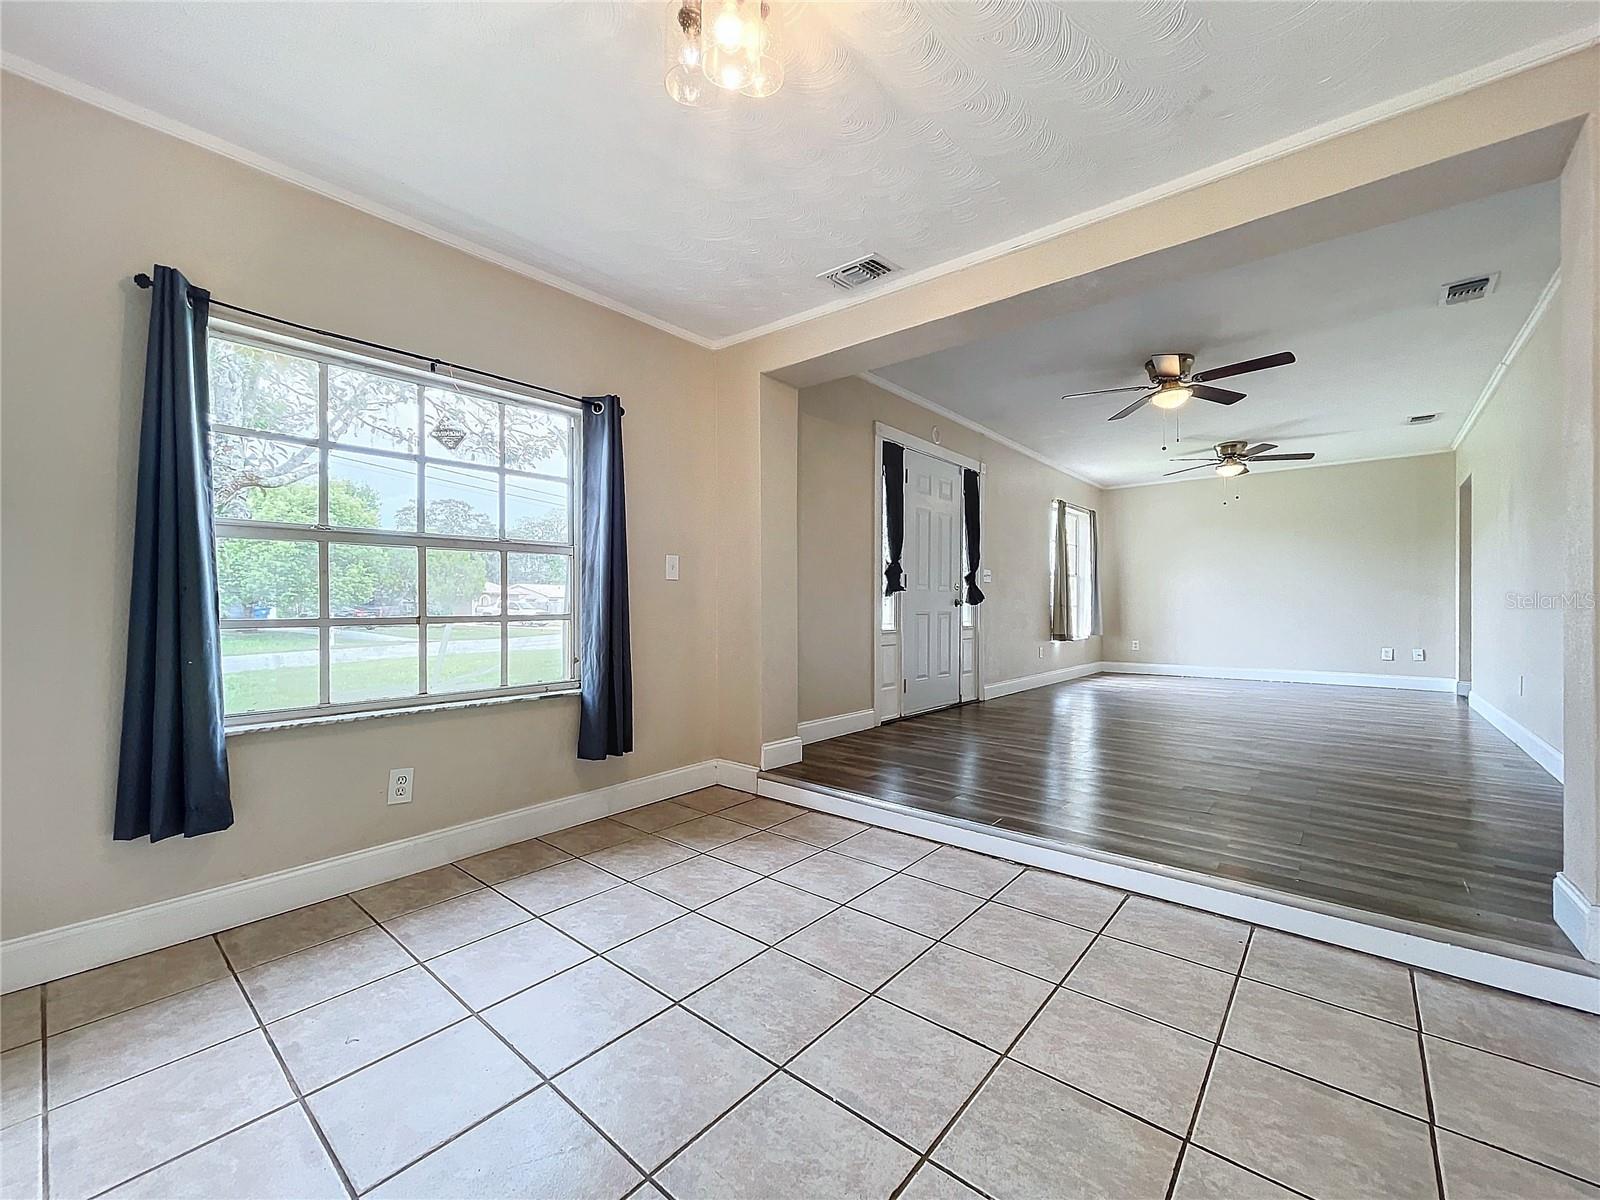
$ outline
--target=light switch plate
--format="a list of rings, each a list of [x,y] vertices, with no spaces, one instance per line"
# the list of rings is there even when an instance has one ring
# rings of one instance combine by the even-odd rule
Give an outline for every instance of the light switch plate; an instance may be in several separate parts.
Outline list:
[[[665,562],[665,579],[671,581],[677,581],[680,576],[680,563],[679,556],[675,554],[667,554]]]
[[[1395,660],[1395,653],[1393,648],[1389,647],[1383,647],[1380,652],[1380,657],[1382,661],[1391,662]]]
[[[982,583],[991,583],[993,580],[992,570],[987,569],[982,570]]]
[[[1424,648],[1414,648],[1411,653],[1413,662],[1424,662],[1426,657]]]

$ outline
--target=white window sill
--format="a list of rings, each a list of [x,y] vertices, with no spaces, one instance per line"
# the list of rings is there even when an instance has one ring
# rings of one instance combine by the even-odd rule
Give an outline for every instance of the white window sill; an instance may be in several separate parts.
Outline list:
[[[421,704],[403,707],[265,720],[225,727],[226,738],[261,733],[344,724],[398,716],[411,716],[464,710],[543,700],[555,697],[577,697],[581,689],[574,687],[569,689]]]

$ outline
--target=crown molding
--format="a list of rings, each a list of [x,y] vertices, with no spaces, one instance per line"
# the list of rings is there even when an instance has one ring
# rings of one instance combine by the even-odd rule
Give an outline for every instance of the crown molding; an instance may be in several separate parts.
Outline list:
[[[872,372],[862,372],[857,377],[900,398],[956,423],[1082,484],[1099,489],[1106,486],[1052,460],[1035,450],[1002,434],[983,424],[939,404]]]
[[[1559,267],[1553,274],[1538,298],[1504,354],[1491,373],[1483,389],[1450,444],[1451,451],[1459,449],[1500,385],[1503,379],[1557,293],[1560,282]]]
[[[0,54],[0,67],[21,77],[125,119],[186,142],[260,172],[436,242],[704,348],[716,348],[710,339],[520,260],[457,235],[310,174],[82,82],[74,78],[6,51]]]

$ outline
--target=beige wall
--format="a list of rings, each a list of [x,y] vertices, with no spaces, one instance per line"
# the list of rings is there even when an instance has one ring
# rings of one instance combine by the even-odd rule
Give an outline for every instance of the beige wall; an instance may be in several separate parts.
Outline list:
[[[1439,455],[1250,474],[1231,487],[1216,478],[1110,490],[1106,502],[1115,539],[1118,605],[1106,614],[1105,657],[1109,660],[1200,666],[1454,677],[1454,504],[1452,455]],[[1395,648],[1394,663],[1379,660],[1384,646]],[[1426,662],[1410,661],[1414,646],[1426,650]]]
[[[1560,301],[1550,304],[1456,452],[1456,483],[1470,479],[1471,582],[1470,597],[1472,692],[1559,750],[1563,741],[1563,613],[1560,607],[1521,607],[1517,597],[1558,599],[1566,592],[1565,494],[1559,414],[1561,388]]]
[[[710,757],[716,740],[712,354],[679,339],[7,74],[3,80],[3,446],[3,828],[4,936],[11,937],[312,861]],[[567,698],[231,738],[229,745],[237,821],[230,833],[188,841],[114,843],[110,836],[131,544],[129,527],[148,297],[127,280],[157,260],[180,267],[221,299],[580,393],[617,392],[626,402],[638,753],[603,765],[575,759],[576,700]],[[390,766],[416,768],[417,801],[389,808],[382,799]],[[682,555],[682,581],[664,582],[664,553]]]
[[[874,428],[877,421],[932,442],[935,424],[947,449],[985,462],[982,566],[993,573],[980,614],[980,649],[983,683],[990,684],[1099,659],[1099,637],[1073,643],[1050,643],[1046,607],[1046,561],[1050,503],[1059,497],[1089,508],[1100,508],[1100,490],[861,379],[848,378],[799,392],[799,501],[798,528],[799,720],[806,721],[873,708],[874,613],[881,577],[875,517],[879,467],[874,458]],[[1112,536],[1102,527],[1103,548]]]

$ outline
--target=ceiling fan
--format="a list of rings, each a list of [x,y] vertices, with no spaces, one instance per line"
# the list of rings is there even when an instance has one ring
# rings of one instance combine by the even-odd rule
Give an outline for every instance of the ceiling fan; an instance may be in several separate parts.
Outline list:
[[[1203,458],[1176,458],[1170,461],[1193,462],[1199,464],[1166,473],[1165,477],[1189,472],[1205,466],[1213,466],[1218,475],[1228,479],[1249,473],[1249,462],[1305,461],[1313,459],[1315,453],[1308,452],[1277,454],[1269,453],[1277,448],[1274,443],[1260,443],[1253,446],[1242,440],[1220,442],[1215,445],[1213,455]]]
[[[1208,386],[1210,381],[1295,363],[1295,355],[1289,352],[1281,352],[1191,374],[1195,356],[1187,353],[1166,353],[1154,355],[1144,364],[1151,383],[1068,394],[1063,399],[1131,391],[1145,391],[1145,395],[1107,419],[1115,421],[1129,416],[1148,402],[1161,409],[1177,409],[1193,397],[1228,406],[1244,398],[1245,393]]]

